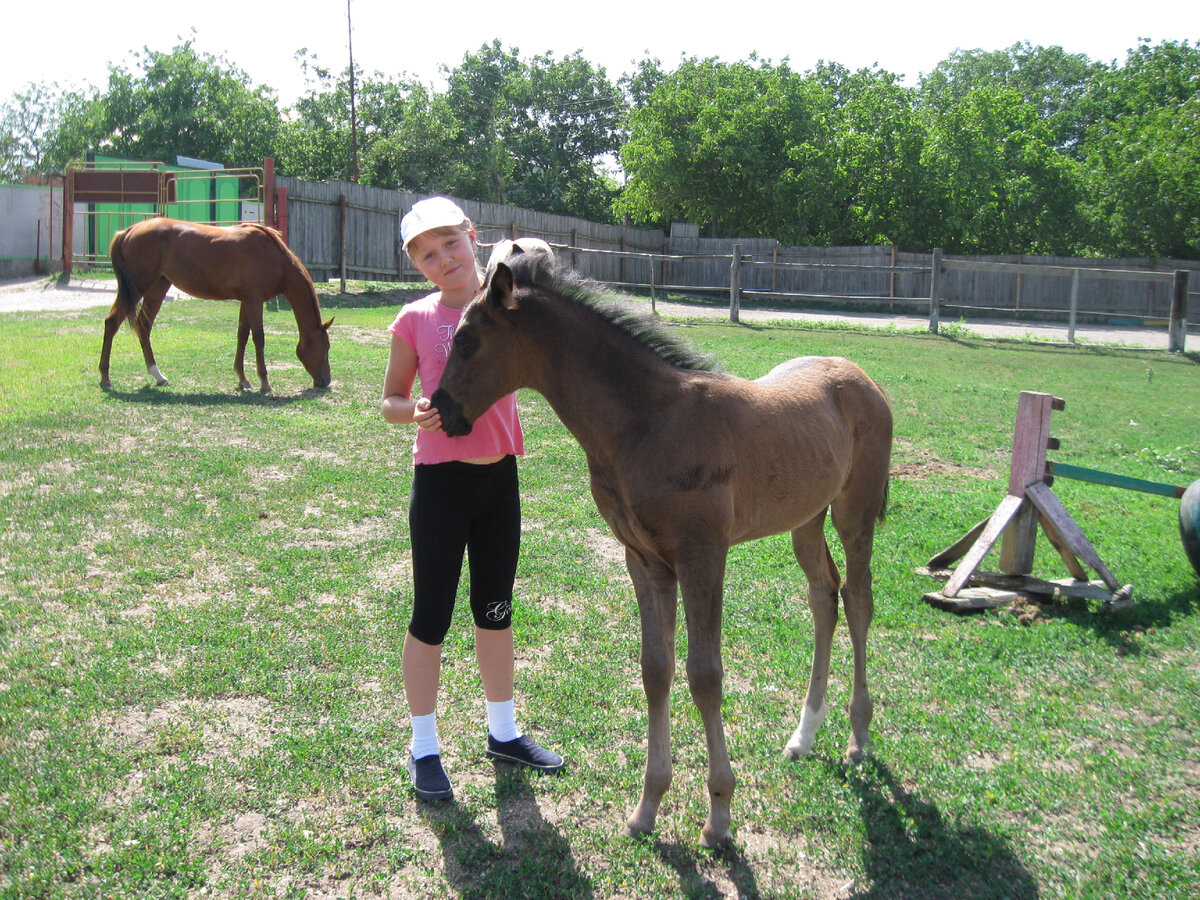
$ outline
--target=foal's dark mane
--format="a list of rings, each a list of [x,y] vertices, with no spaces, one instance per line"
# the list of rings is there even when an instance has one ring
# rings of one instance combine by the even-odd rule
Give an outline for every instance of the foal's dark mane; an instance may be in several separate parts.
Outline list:
[[[579,273],[556,260],[551,262],[544,255],[530,253],[510,258],[509,264],[517,284],[530,284],[587,309],[668,363],[678,368],[695,371],[720,371],[720,364],[717,359],[698,350],[681,337],[673,333],[658,318],[635,307],[627,297]]]

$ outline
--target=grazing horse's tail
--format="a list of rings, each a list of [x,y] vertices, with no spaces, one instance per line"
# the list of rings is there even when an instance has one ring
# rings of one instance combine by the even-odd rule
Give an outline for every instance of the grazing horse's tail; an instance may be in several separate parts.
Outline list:
[[[128,271],[123,254],[123,244],[128,228],[115,234],[110,247],[110,257],[117,282],[117,294],[110,313],[120,314],[120,321],[129,320],[131,327],[135,327],[135,317],[141,298],[141,294]]]
[[[885,521],[886,517],[890,488],[890,476],[885,482],[883,496],[879,511],[876,519],[881,522]]]

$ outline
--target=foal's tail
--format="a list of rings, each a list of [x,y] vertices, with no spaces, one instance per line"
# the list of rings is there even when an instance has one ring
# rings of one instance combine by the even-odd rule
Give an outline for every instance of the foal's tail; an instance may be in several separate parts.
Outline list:
[[[129,320],[131,327],[135,327],[135,318],[141,298],[141,294],[128,271],[123,254],[123,245],[128,229],[124,229],[115,235],[110,246],[110,257],[117,282],[117,294],[109,315],[117,315],[120,321]]]
[[[886,517],[888,503],[890,490],[890,475],[884,483],[883,498],[877,516],[877,520],[881,522],[885,521]]]

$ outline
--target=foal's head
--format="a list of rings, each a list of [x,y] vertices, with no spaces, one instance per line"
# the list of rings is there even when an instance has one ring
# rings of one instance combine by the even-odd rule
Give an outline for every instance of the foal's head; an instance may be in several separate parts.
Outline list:
[[[553,251],[543,240],[523,238],[516,241],[503,241],[494,249],[488,264],[483,292],[464,310],[453,340],[453,348],[437,389],[430,400],[440,413],[444,432],[451,437],[469,434],[475,420],[502,397],[520,387],[520,354],[513,339],[513,318],[518,307],[515,291],[517,276],[524,283],[548,283],[554,266]]]

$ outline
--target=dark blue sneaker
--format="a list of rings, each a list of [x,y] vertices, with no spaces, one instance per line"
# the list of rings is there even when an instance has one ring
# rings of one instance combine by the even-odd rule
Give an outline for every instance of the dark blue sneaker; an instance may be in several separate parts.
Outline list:
[[[454,797],[451,784],[440,761],[440,755],[435,754],[417,759],[409,757],[407,769],[412,781],[415,792],[419,798],[426,800],[445,800]]]
[[[541,747],[525,734],[511,741],[503,742],[496,740],[489,732],[487,740],[487,756],[493,759],[523,765],[544,772],[557,772],[565,766],[561,756]]]

